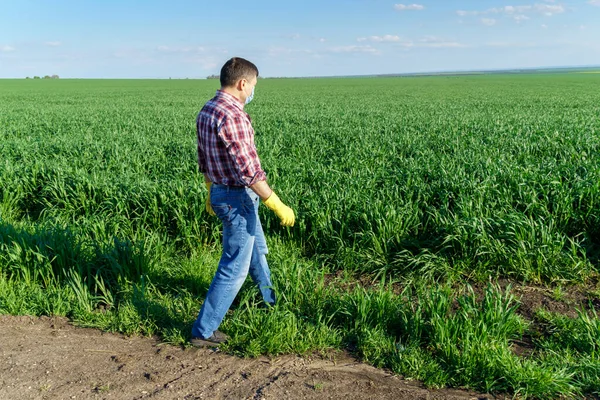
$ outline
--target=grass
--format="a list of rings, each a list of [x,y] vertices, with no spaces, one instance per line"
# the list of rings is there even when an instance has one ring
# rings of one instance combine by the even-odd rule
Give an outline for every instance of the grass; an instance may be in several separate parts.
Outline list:
[[[598,396],[598,319],[593,305],[583,304],[576,318],[539,310],[530,321],[519,314],[520,299],[494,283],[499,279],[546,286],[554,300],[563,301],[573,285],[589,287],[598,276],[600,233],[599,98],[596,75],[552,75],[289,80],[262,80],[249,110],[254,122],[258,150],[271,184],[298,213],[294,229],[281,228],[276,217],[263,207],[260,212],[267,234],[274,282],[280,301],[273,309],[258,309],[258,292],[247,283],[221,328],[233,337],[223,349],[241,356],[351,350],[365,361],[434,387],[466,387],[481,391],[510,393],[522,398]],[[0,81],[0,132],[0,313],[67,316],[80,325],[133,335],[159,335],[164,342],[185,345],[220,256],[220,228],[217,220],[204,214],[205,188],[195,166],[194,118],[201,105],[215,92],[215,81]],[[515,347],[530,340],[530,351],[521,356]]]

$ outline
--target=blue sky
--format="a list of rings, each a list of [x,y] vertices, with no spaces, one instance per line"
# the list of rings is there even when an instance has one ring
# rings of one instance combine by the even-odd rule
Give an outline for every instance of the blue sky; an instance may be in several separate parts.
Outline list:
[[[263,77],[349,75],[563,66],[600,65],[600,0],[563,1],[557,0],[479,0],[449,1],[419,0],[404,2],[397,0],[298,1],[268,0],[191,1],[123,0],[85,1],[0,0],[0,77],[8,78],[53,74],[68,78],[201,78],[219,72],[220,66],[232,56],[242,56],[256,63]]]

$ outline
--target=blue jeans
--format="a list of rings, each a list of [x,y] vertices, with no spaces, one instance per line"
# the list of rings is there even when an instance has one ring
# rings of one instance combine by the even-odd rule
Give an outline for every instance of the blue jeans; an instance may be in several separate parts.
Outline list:
[[[264,302],[271,305],[275,305],[275,296],[270,277],[270,272],[266,259],[266,255],[268,251],[262,227],[258,216],[259,196],[249,188],[228,186],[212,184],[210,196],[212,207],[216,214],[223,224],[223,252],[218,267],[198,316],[192,328],[192,337],[209,338],[221,323],[247,276],[249,272],[252,279],[261,292]]]

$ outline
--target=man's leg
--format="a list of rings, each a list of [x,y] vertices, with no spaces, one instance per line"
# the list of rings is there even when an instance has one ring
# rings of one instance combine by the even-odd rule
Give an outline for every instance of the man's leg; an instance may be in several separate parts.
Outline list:
[[[192,328],[192,337],[209,338],[219,326],[245,280],[250,266],[255,240],[253,233],[256,222],[252,210],[243,205],[245,193],[238,191],[228,192],[224,189],[213,188],[211,199],[214,211],[223,223],[223,252],[215,275],[209,289],[197,319]]]
[[[256,219],[255,237],[251,260],[249,271],[252,279],[261,292],[264,302],[272,306],[276,304],[276,299],[275,292],[272,286],[272,282],[270,276],[270,270],[266,258],[268,250],[264,234],[260,220],[258,216],[258,212],[259,200],[257,195],[255,207]]]

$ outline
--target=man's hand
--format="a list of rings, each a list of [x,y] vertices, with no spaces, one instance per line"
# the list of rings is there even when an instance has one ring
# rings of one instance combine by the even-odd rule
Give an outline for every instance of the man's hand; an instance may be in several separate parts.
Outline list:
[[[210,191],[212,182],[206,181],[205,184],[206,184],[207,192],[208,192],[206,200],[205,207],[206,210],[209,215],[214,216],[216,215],[212,207],[210,199]]]
[[[274,192],[265,200],[262,201],[268,208],[275,212],[275,214],[279,217],[281,221],[281,225],[290,227],[294,225],[295,221],[295,215],[293,210],[289,207],[284,204]]]

